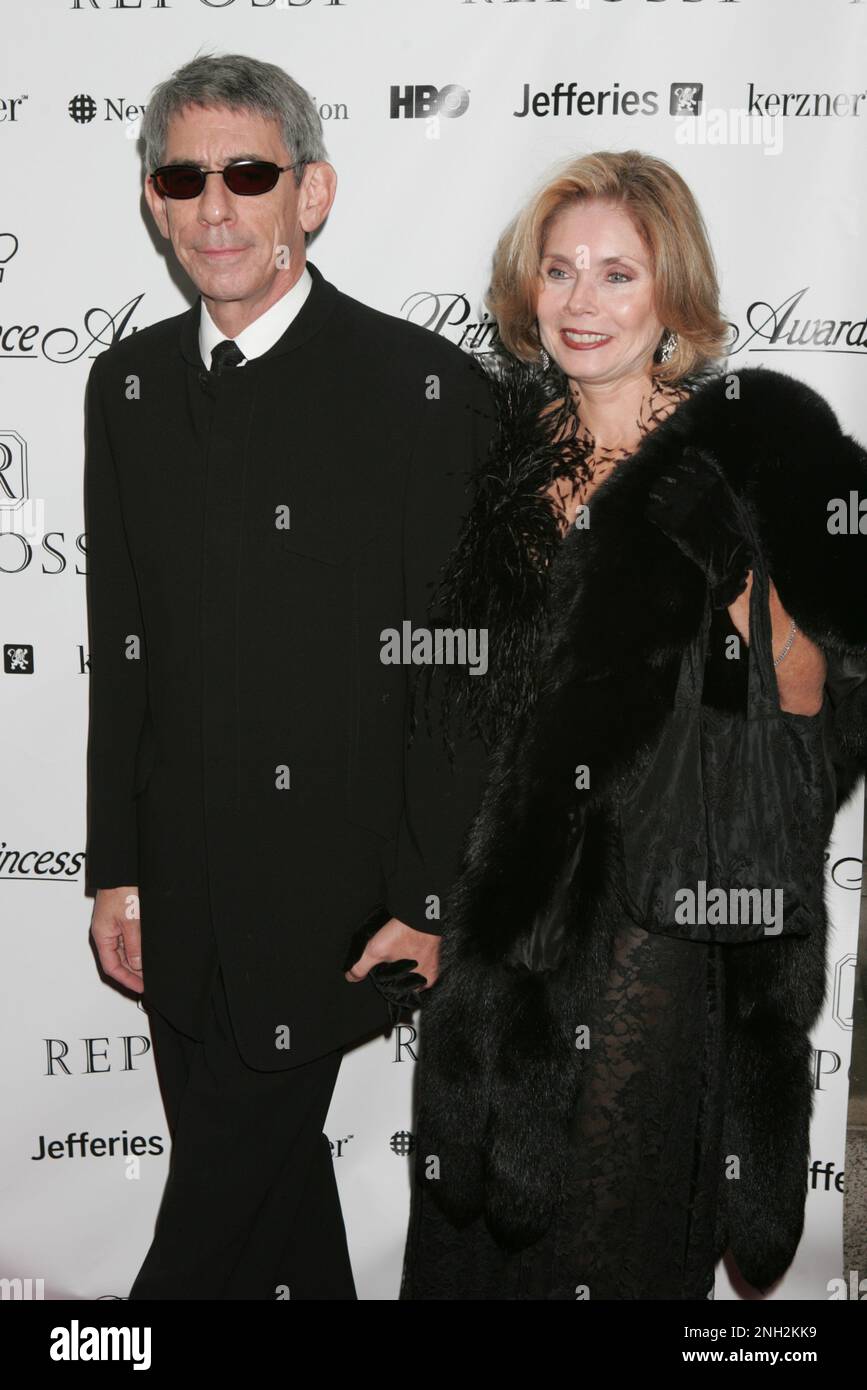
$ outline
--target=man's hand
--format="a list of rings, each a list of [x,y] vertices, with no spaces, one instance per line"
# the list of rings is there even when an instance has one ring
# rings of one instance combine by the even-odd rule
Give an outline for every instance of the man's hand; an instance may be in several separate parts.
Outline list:
[[[96,947],[100,963],[106,975],[140,995],[144,989],[142,970],[139,898],[137,886],[98,889],[96,894],[90,930]]]
[[[418,986],[420,991],[428,988],[435,983],[438,975],[440,940],[438,935],[419,932],[393,916],[370,938],[362,955],[346,973],[345,977],[348,982],[358,982],[366,978],[372,967],[389,962],[401,962],[409,964],[423,977],[426,983]]]

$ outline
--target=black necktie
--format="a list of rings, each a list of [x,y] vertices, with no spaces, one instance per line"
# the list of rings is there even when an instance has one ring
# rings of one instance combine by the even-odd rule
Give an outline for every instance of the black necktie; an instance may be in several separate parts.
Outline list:
[[[235,368],[246,359],[234,340],[226,339],[218,343],[211,352],[211,371],[218,376],[226,368]]]

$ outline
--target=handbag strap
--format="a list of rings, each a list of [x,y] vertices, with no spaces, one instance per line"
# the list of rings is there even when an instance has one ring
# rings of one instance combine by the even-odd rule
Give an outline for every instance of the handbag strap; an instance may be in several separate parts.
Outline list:
[[[778,688],[773,664],[772,629],[769,605],[769,577],[764,557],[758,545],[753,541],[753,580],[749,605],[748,684],[747,717],[751,719],[777,717],[779,713]],[[682,655],[674,703],[676,708],[697,708],[701,704],[712,617],[710,586],[706,585],[702,618],[696,633]]]
[[[773,664],[772,627],[769,605],[769,575],[760,547],[753,545],[753,578],[749,610],[748,685],[747,718],[752,719],[779,717],[779,702],[777,682]]]
[[[732,499],[751,547],[753,579],[749,607],[748,679],[747,719],[776,718],[780,712],[777,681],[773,660],[772,627],[769,604],[770,586],[768,569],[748,508],[743,498],[733,492]],[[710,585],[706,584],[703,614],[698,630],[682,656],[675,697],[675,707],[694,708],[700,705],[702,695],[712,613]]]
[[[769,574],[764,555],[749,509],[744,498],[733,492],[732,498],[739,515],[740,523],[750,545],[752,557],[752,583],[749,607],[748,680],[747,719],[778,718],[780,711],[777,682],[773,661],[772,626],[769,606],[770,592]]]

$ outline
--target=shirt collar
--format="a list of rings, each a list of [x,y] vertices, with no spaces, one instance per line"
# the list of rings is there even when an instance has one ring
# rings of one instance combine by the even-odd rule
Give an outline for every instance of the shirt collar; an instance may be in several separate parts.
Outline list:
[[[251,323],[234,339],[246,359],[257,357],[268,351],[284,334],[300,310],[312,287],[313,281],[306,263],[303,272],[292,288]],[[210,370],[212,349],[226,337],[213,321],[202,298],[200,302],[201,314],[199,324],[199,351],[205,367]]]

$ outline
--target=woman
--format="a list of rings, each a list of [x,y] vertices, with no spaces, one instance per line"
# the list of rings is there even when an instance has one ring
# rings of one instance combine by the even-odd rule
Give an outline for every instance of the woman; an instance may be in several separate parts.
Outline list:
[[[534,197],[499,241],[489,301],[512,359],[492,375],[501,425],[441,590],[441,622],[489,630],[489,676],[474,681],[452,667],[444,705],[448,737],[463,726],[495,751],[491,774],[444,917],[442,977],[425,1000],[421,1024],[417,1164],[402,1299],[691,1299],[712,1297],[715,1262],[729,1249],[745,1279],[764,1291],[788,1268],[802,1233],[812,1096],[809,1035],[826,991],[823,855],[833,819],[867,765],[867,599],[864,539],[828,531],[829,500],[867,494],[867,457],[815,391],[776,372],[754,367],[725,377],[713,370],[728,337],[702,217],[686,184],[665,162],[631,151],[576,159]],[[768,611],[783,733],[807,746],[805,796],[780,811],[774,839],[794,868],[785,923],[719,939],[641,925],[623,885],[676,859],[682,848],[661,812],[630,825],[623,789],[660,747],[686,665],[710,613],[701,718],[747,710],[752,577],[770,572],[752,612]],[[721,801],[706,808],[708,833],[724,840],[742,808]],[[642,863],[623,851],[646,835]]]

